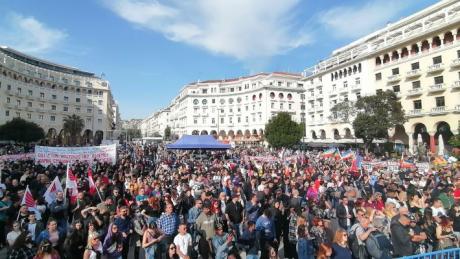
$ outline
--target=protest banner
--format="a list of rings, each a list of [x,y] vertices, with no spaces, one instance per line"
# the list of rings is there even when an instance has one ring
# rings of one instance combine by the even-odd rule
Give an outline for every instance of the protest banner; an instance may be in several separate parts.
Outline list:
[[[419,163],[415,163],[415,164],[419,171],[424,172],[424,173],[428,172],[430,168],[430,164],[427,162],[417,162]]]
[[[116,160],[116,144],[111,145],[99,146],[77,147],[60,147],[38,146],[35,147],[35,163],[47,166],[47,165],[52,164],[57,164],[61,163],[65,164],[69,163],[73,163],[77,161],[85,162],[91,164],[96,160],[103,163],[106,162],[113,164],[115,164]]]
[[[21,153],[23,154],[18,154],[4,155],[0,156],[0,161],[17,161],[30,160],[34,159],[34,153]]]

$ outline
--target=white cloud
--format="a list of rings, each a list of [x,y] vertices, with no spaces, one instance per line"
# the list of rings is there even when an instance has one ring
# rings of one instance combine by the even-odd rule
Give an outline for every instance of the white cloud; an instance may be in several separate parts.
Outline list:
[[[142,27],[161,33],[170,40],[197,46],[211,52],[234,57],[240,60],[249,61],[264,59],[310,43],[310,36],[295,26],[293,14],[300,0],[206,0],[172,0],[163,2],[155,0],[105,0],[105,4],[114,12],[125,20]]]
[[[52,28],[30,16],[26,17],[16,13],[12,13],[6,16],[5,21],[6,23],[0,31],[2,35],[1,44],[5,44],[11,47],[25,52],[37,54],[46,52],[51,50],[64,40],[68,35],[62,30]]]
[[[397,15],[412,4],[416,0],[372,0],[360,6],[342,6],[336,7],[324,12],[319,15],[319,21],[325,28],[328,34],[330,34],[338,38],[348,38],[346,39],[356,38],[370,33],[384,27],[386,24],[394,19],[398,19]]]

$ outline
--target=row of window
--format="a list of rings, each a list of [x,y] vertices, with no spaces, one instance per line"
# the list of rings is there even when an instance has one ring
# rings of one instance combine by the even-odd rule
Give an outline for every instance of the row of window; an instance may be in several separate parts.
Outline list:
[[[208,100],[206,99],[202,99],[201,101],[202,105],[206,105],[208,104]],[[198,105],[200,103],[199,99],[194,99],[193,102],[194,105]],[[293,95],[290,93],[287,94],[287,99],[290,100],[292,100]],[[233,104],[235,100],[235,99],[231,98],[229,98],[228,101],[229,104]],[[283,93],[279,93],[278,96],[279,99],[284,99],[284,95]],[[237,103],[241,103],[242,102],[242,98],[241,97],[237,97],[236,100]],[[271,99],[274,99],[276,95],[274,94],[276,93],[272,92],[270,94]],[[226,103],[225,99],[220,99],[219,101],[222,105]],[[255,101],[257,100],[257,95],[253,94],[255,95],[252,95],[252,100]],[[263,96],[261,92],[258,96],[259,100],[261,100]],[[216,103],[216,99],[211,99],[211,103],[214,104]],[[249,100],[249,96],[245,96],[247,102]]]
[[[437,77],[433,77],[434,86],[435,85],[439,85],[444,84],[444,76],[435,76]],[[421,83],[420,81],[421,80],[411,81],[412,89],[420,89],[421,87]],[[393,85],[392,88],[393,92],[398,93],[401,91],[400,86],[401,85]],[[459,80],[460,78],[460,71],[458,74]]]
[[[45,93],[40,91],[39,96],[41,99],[45,99]],[[33,96],[33,92],[32,90],[28,90],[27,95],[31,97]],[[63,96],[64,103],[69,101],[69,97],[67,96]],[[53,100],[57,100],[57,95],[53,94],[51,96],[52,101]],[[22,94],[22,90],[19,86],[17,89],[17,92],[18,94]],[[87,99],[87,103],[89,104],[93,104],[93,100],[91,99]],[[99,100],[97,101],[98,105],[103,105],[103,100]],[[77,97],[76,99],[75,97],[75,102],[80,102],[81,100],[81,98]],[[11,85],[7,85],[7,90],[11,91]],[[0,83],[0,89],[2,86],[1,81]],[[102,96],[101,94],[100,96]],[[102,91],[101,92],[102,94]]]
[[[31,108],[33,108],[33,103],[31,102],[26,102],[26,107]],[[20,100],[16,100],[16,105],[17,107],[21,107],[22,103],[22,101]],[[57,106],[55,105],[50,105],[51,110],[55,111],[57,110]],[[39,108],[44,109],[45,107],[45,103],[39,103]],[[10,105],[11,101],[10,97],[6,97],[6,103]],[[68,110],[69,112],[69,107],[67,106],[63,106],[63,111],[67,112]],[[79,107],[75,107],[75,111],[78,112],[82,111],[81,110],[81,108]],[[87,108],[87,113],[92,113],[93,109],[91,108]],[[102,114],[102,109],[98,109],[98,114]]]
[[[55,122],[56,120],[56,116],[54,115],[50,115],[49,117],[49,121]],[[37,119],[43,121],[45,117],[46,116],[42,114],[38,114]],[[12,112],[11,112],[8,110],[5,111],[5,116],[8,117],[13,116]],[[14,114],[14,118],[15,117],[21,118],[21,112],[16,111]],[[32,119],[32,114],[30,113],[26,113],[26,118],[28,119]],[[90,118],[86,118],[86,123],[91,123],[92,119]],[[102,119],[99,119],[98,118],[97,123],[102,124]]]
[[[445,107],[446,105],[444,96],[439,96],[441,97],[435,97],[436,108],[437,107]],[[419,110],[423,109],[422,104],[422,100],[418,99],[413,101],[413,109],[415,110]]]
[[[204,117],[202,119],[202,124],[206,124],[207,123],[207,119],[208,118]],[[220,119],[220,123],[223,124],[226,122],[225,118],[221,117]],[[229,117],[228,123],[230,124],[234,123],[233,121],[233,117]],[[215,118],[211,118],[211,124],[216,124],[216,120]],[[249,123],[249,116],[246,116],[245,118],[245,122],[248,123]],[[198,118],[194,118],[194,123],[195,125],[198,124]],[[237,123],[241,123],[241,117],[237,117]],[[262,121],[262,114],[259,114],[258,119],[260,121]],[[256,122],[256,117],[254,116],[252,116],[252,122]]]
[[[442,56],[435,56],[437,57],[433,57],[432,60],[433,61],[432,65],[438,65],[442,64],[443,61]],[[411,64],[411,69],[412,71],[420,69],[420,64],[419,62],[415,62]],[[400,73],[400,72],[399,68],[393,68],[392,71],[392,75],[399,75]],[[376,81],[378,81],[382,79],[382,73],[380,72],[378,73],[376,73],[375,76]],[[460,58],[460,50],[457,50],[457,58]]]
[[[432,40],[431,47],[428,40],[424,40],[421,42],[421,46],[415,43],[410,47],[410,51],[407,47],[403,47],[400,51],[394,50],[391,54],[387,54],[383,55],[383,61],[380,56],[375,58],[375,62],[376,66],[380,66],[380,65],[388,63],[391,61],[397,61],[401,58],[409,57],[407,56],[411,55],[415,55],[421,52],[427,52],[431,49],[435,49],[440,47],[444,44],[445,45],[452,45],[455,39],[451,31],[449,31],[444,34],[444,38],[442,39],[438,36],[433,37]],[[457,36],[458,38],[459,36],[460,29],[458,29]]]
[[[353,67],[351,67],[345,68],[339,71],[334,72],[336,73],[331,73],[331,81],[338,80],[336,79],[346,78],[347,76],[351,76],[352,74],[361,73],[362,71],[362,67],[360,62],[357,67],[355,64]]]
[[[239,91],[239,92],[243,91],[243,86],[238,86],[240,87],[235,87],[221,88],[213,87],[209,88],[210,89],[210,93],[217,93],[217,89],[219,89],[219,93],[226,93],[228,89],[229,94],[230,93],[234,93],[232,92]],[[276,85],[280,87],[283,86],[283,82],[279,81],[275,82],[269,82],[269,85],[272,86],[276,84]],[[208,93],[208,88],[202,88],[201,89],[201,94],[206,94]],[[250,84],[244,84],[244,90],[248,90],[250,88]],[[291,87],[293,83],[289,82],[285,82],[286,87]],[[303,87],[303,83],[297,83],[297,87],[299,88]],[[252,88],[255,88],[257,85],[257,83],[252,83]],[[193,90],[191,92],[192,94],[196,94],[197,92]],[[261,82],[259,82],[260,86]]]

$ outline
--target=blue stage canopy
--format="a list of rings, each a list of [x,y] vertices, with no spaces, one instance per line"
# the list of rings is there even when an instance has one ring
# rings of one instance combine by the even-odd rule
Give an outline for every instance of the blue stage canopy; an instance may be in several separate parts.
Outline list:
[[[184,135],[178,140],[174,143],[167,145],[167,149],[181,149],[186,150],[203,149],[217,150],[230,149],[232,145],[220,143],[213,136],[209,135]]]

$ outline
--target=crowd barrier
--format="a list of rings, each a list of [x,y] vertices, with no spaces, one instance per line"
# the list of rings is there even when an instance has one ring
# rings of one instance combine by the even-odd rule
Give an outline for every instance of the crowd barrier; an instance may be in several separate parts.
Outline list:
[[[460,259],[460,248],[454,248],[450,249],[447,249],[433,252],[415,255],[402,257],[399,258],[408,259]]]

